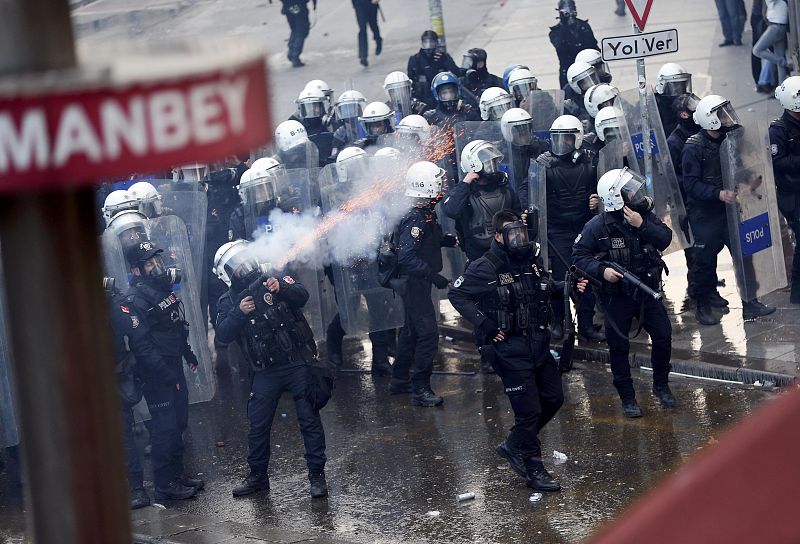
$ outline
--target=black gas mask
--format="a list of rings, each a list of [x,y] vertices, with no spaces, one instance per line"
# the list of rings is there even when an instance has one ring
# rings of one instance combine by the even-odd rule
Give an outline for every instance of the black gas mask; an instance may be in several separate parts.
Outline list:
[[[152,258],[153,266],[149,271],[144,272],[144,280],[155,287],[167,290],[171,290],[172,286],[179,284],[182,278],[181,268],[177,267],[167,267],[160,255],[157,255]],[[144,270],[144,262],[140,267]]]
[[[530,241],[528,227],[523,221],[519,220],[504,225],[501,230],[504,246],[512,258],[519,259],[527,258],[531,254],[534,244]]]

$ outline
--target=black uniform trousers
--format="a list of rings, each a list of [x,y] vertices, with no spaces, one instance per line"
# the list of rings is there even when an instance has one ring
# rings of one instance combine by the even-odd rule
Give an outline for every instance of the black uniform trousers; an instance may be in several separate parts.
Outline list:
[[[514,413],[515,424],[505,442],[509,447],[520,452],[526,461],[540,462],[542,457],[541,446],[538,434],[541,430],[555,415],[563,404],[564,398],[560,373],[558,367],[549,350],[549,343],[541,340],[532,345],[530,336],[511,336],[507,340],[493,344],[496,357],[495,368],[501,379]]]
[[[432,283],[424,279],[408,277],[406,292],[402,297],[404,306],[404,325],[399,332],[397,355],[393,368],[393,381],[398,382],[411,382],[414,392],[429,389],[433,366],[433,362],[438,350],[438,330],[437,317],[432,297]]]
[[[255,372],[252,381],[250,398],[248,404],[249,431],[248,435],[249,445],[248,463],[253,474],[263,475],[267,473],[270,455],[270,434],[277,406],[283,393],[288,392],[292,395],[305,448],[305,457],[309,471],[323,471],[326,461],[324,432],[319,411],[314,409],[306,399],[307,370],[305,365],[292,365]]]
[[[602,300],[605,306],[606,319],[605,328],[609,351],[614,386],[623,402],[635,399],[635,393],[631,376],[629,358],[630,342],[627,336],[620,336],[610,323],[611,320],[618,328],[620,332],[627,334],[631,327],[633,318],[641,315],[643,328],[651,337],[651,363],[653,370],[653,386],[665,386],[668,382],[668,375],[671,369],[670,361],[671,355],[671,323],[662,302],[644,296],[644,307],[642,302],[624,294],[601,294]]]
[[[548,228],[548,240],[557,250],[562,257],[567,260],[567,264],[571,264],[572,247],[580,231],[556,228]],[[577,305],[577,319],[579,331],[592,330],[594,315],[594,308],[596,300],[595,295],[591,287],[587,286]],[[563,323],[565,312],[564,295],[563,290],[553,290],[551,296],[553,315],[553,322]],[[553,277],[557,281],[563,281],[567,271],[565,264],[552,250],[552,248],[548,248],[550,265]]]
[[[182,433],[188,428],[188,389],[183,371],[181,358],[165,357],[165,362],[176,369],[177,383],[168,385],[157,379],[149,379],[145,381],[143,391],[152,419],[148,428],[150,432],[152,449],[151,454],[155,488],[166,487],[175,479],[183,476],[184,472],[183,460],[184,448]]]
[[[356,15],[357,21],[359,28],[358,39],[359,59],[368,59],[367,25],[372,30],[373,38],[376,42],[381,42],[381,37],[378,22],[378,5],[371,2],[371,0],[353,0],[353,5]]]
[[[796,193],[782,194],[779,190],[778,195],[778,208],[787,221],[789,228],[793,231],[795,240],[795,247],[792,264],[792,295],[796,293],[800,294],[800,251],[797,249],[800,248],[800,196]]]
[[[140,489],[143,488],[143,472],[134,434],[134,416],[132,407],[123,403],[121,411],[123,430],[123,443],[126,457],[128,482],[130,490]]]
[[[304,42],[310,31],[309,12],[306,4],[296,4],[287,8],[285,13],[290,27],[290,36],[288,42],[288,59],[298,59],[302,53]],[[299,10],[298,13],[293,13],[289,10]]]
[[[720,210],[716,209],[710,211],[693,207],[689,213],[690,221],[695,241],[693,250],[694,266],[689,268],[689,282],[692,287],[694,298],[702,303],[707,302],[709,295],[717,289],[717,254],[726,246],[730,248],[730,243],[726,212],[724,208]]]

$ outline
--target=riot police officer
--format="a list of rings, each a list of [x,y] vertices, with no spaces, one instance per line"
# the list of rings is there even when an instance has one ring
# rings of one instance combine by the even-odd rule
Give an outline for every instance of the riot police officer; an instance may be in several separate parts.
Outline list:
[[[723,188],[722,170],[720,149],[727,133],[740,126],[738,116],[728,100],[718,95],[709,95],[699,101],[692,117],[702,130],[686,140],[681,159],[683,187],[686,192],[689,217],[695,239],[695,290],[697,297],[696,320],[703,325],[717,325],[720,321],[711,308],[726,308],[729,302],[720,296],[716,287],[717,256],[724,246],[730,246],[726,210],[725,206],[736,202],[736,192]],[[774,313],[775,309],[755,299],[743,302],[743,318],[749,320]]]
[[[333,138],[333,155],[338,155],[339,152],[345,148],[351,146],[359,139],[365,136],[363,129],[360,125],[359,119],[362,115],[367,102],[366,97],[358,91],[354,90],[349,90],[341,94],[337,100],[334,109],[336,117],[341,123],[334,133]]]
[[[326,125],[326,114],[328,99],[323,91],[313,86],[304,88],[296,100],[300,121],[305,128],[309,139],[316,145],[319,151],[319,156],[326,160],[332,156],[334,148],[334,137]]]
[[[479,97],[487,89],[493,87],[502,87],[503,83],[501,78],[489,72],[487,66],[487,54],[486,50],[479,48],[473,48],[464,53],[461,67],[463,74],[461,78],[461,82],[464,88],[468,90],[474,95]]]
[[[381,145],[387,140],[387,136],[391,134],[395,131],[395,112],[390,109],[388,105],[383,102],[373,102],[368,104],[359,120],[367,133],[366,137],[352,144],[362,148],[366,148],[370,146]]]
[[[624,275],[613,265],[618,265],[636,276],[652,290],[659,291],[663,264],[659,255],[671,242],[672,232],[652,211],[652,201],[646,195],[644,177],[625,168],[610,170],[598,180],[597,189],[604,211],[590,220],[575,241],[571,261],[582,271],[603,284],[599,294],[606,317],[606,337],[608,342],[613,381],[621,400],[624,416],[632,418],[641,416],[641,410],[637,402],[630,372],[628,334],[634,316],[650,336],[652,345],[653,391],[664,407],[674,407],[675,401],[668,384],[671,352],[671,324],[662,301],[646,294],[629,283],[622,281]]]
[[[157,499],[188,499],[204,486],[204,481],[186,476],[184,472],[184,446],[182,436],[188,425],[188,389],[182,366],[183,360],[193,372],[197,367],[198,361],[188,342],[189,331],[184,316],[183,303],[172,290],[172,286],[180,282],[180,269],[167,267],[161,256],[162,251],[145,238],[140,238],[126,249],[126,258],[130,265],[133,278],[127,296],[136,313],[140,316],[141,336],[151,338],[162,362],[148,375],[145,370],[143,390],[152,418],[150,428],[152,449],[151,454],[154,475],[155,495]]]
[[[653,90],[665,135],[670,135],[680,123],[675,114],[675,100],[679,97],[686,94],[692,94],[692,83],[691,74],[680,65],[676,63],[666,63],[660,68]],[[678,164],[673,159],[674,165]]]
[[[393,366],[390,390],[394,393],[411,391],[413,403],[419,406],[436,406],[443,403],[443,399],[432,391],[430,380],[438,343],[437,317],[431,294],[432,284],[439,289],[445,289],[450,281],[439,273],[443,268],[441,246],[455,247],[455,237],[444,237],[434,207],[440,199],[445,175],[445,171],[427,160],[411,165],[406,176],[406,196],[413,200],[412,208],[403,218],[396,229],[397,241],[398,276],[402,283],[400,291],[403,301],[405,319],[398,338],[397,358]]]
[[[277,126],[275,132],[275,144],[277,159],[286,169],[312,169],[324,166],[326,158],[320,158],[318,149],[310,140],[304,127],[299,121],[287,120]]]
[[[550,252],[550,265],[554,278],[564,278],[569,267],[569,258],[572,244],[587,222],[591,219],[598,204],[596,185],[597,174],[592,155],[583,149],[583,129],[579,119],[566,115],[556,119],[551,126],[551,150],[536,158],[537,168],[545,170],[546,184],[547,229]],[[588,288],[577,307],[578,334],[586,340],[601,343],[604,339],[602,333],[595,328],[593,322],[595,298],[592,290]],[[555,339],[563,338],[564,302],[562,292],[554,291],[552,330]]]
[[[516,192],[526,182],[529,172],[531,160],[535,159],[548,150],[549,146],[546,142],[540,139],[534,134],[532,117],[526,110],[519,108],[512,108],[504,113],[501,118],[501,132],[505,141],[509,144],[511,184]]]
[[[293,67],[301,67],[305,65],[300,59],[303,49],[304,42],[309,33],[310,29],[309,14],[307,5],[310,0],[281,0],[283,5],[281,13],[285,15],[290,27],[290,36],[288,42],[288,49],[287,58],[291,62]],[[317,0],[312,0],[315,11],[317,6]]]
[[[395,113],[395,119],[398,125],[404,117],[412,114],[421,115],[429,108],[426,104],[412,97],[412,82],[406,73],[399,71],[394,71],[386,76],[383,87],[388,99],[386,103]]]
[[[527,109],[530,95],[534,91],[538,90],[538,80],[530,70],[526,68],[520,67],[511,71],[507,79],[507,85],[504,85],[513,98],[515,103],[515,107]]]
[[[800,251],[796,248],[800,241],[800,76],[791,76],[776,88],[775,95],[785,110],[783,115],[771,123],[769,131],[772,158],[777,190],[778,207],[786,219],[795,236],[795,246],[792,267],[792,279],[790,297],[790,303],[800,304]]]
[[[502,381],[514,414],[515,424],[506,440],[496,447],[496,452],[508,461],[512,469],[527,480],[528,487],[543,491],[557,491],[561,488],[544,467],[538,433],[557,413],[564,401],[559,369],[551,354],[548,328],[550,313],[550,293],[553,285],[539,257],[538,248],[528,237],[528,227],[513,210],[498,211],[493,217],[493,237],[490,250],[469,265],[463,275],[457,278],[449,292],[449,299],[456,310],[476,328],[483,351],[491,352],[492,363]],[[579,290],[585,286],[585,280],[579,285]]]
[[[352,0],[353,7],[355,11],[358,25],[359,26],[358,41],[359,56],[360,62],[364,67],[368,66],[368,55],[367,26],[370,26],[375,44],[375,56],[381,55],[383,41],[381,37],[380,30],[377,18],[378,14],[379,6],[377,1],[369,0]]]
[[[576,61],[567,69],[567,76],[568,84],[564,86],[565,97],[564,110],[567,113],[580,119],[584,123],[585,131],[588,131],[592,118],[586,109],[585,98],[585,94],[593,87],[601,83],[597,69],[593,66],[587,63],[580,61]]]
[[[409,58],[406,72],[413,83],[413,97],[427,104],[429,108],[435,108],[437,104],[432,89],[432,84],[436,75],[443,72],[449,72],[455,75],[460,73],[458,66],[447,52],[438,49],[438,34],[432,30],[426,30],[421,37],[421,48],[419,52]]]
[[[326,461],[324,431],[319,413],[325,402],[315,402],[310,395],[309,368],[317,363],[317,349],[311,329],[301,311],[309,298],[309,292],[289,275],[275,277],[263,274],[257,262],[249,254],[247,242],[239,240],[226,244],[219,249],[215,257],[215,273],[231,288],[220,298],[217,330],[222,341],[239,343],[252,371],[251,391],[247,410],[250,428],[248,436],[249,446],[248,464],[250,469],[249,475],[231,491],[235,497],[269,490],[268,468],[270,453],[270,432],[276,409],[283,392],[289,392],[293,398],[304,443],[311,496],[315,498],[326,497],[328,492],[324,469]]]
[[[567,69],[575,60],[576,55],[582,50],[589,48],[599,49],[597,41],[587,20],[577,19],[577,11],[574,0],[559,0],[558,8],[559,16],[559,23],[550,28],[549,37],[555,49],[559,60],[560,80],[560,87],[567,85]]]
[[[275,192],[275,181],[278,171],[284,167],[279,161],[271,157],[264,157],[254,161],[251,167],[241,177],[237,190],[242,203],[235,208],[231,214],[229,220],[228,241],[243,239],[252,239],[258,229],[269,231],[270,227],[267,223],[268,214],[277,204]],[[245,213],[245,202],[252,213]]]

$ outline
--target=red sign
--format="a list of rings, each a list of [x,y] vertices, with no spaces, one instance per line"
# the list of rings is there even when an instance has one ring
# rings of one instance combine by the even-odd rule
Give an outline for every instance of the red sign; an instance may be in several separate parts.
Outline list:
[[[235,66],[143,83],[120,83],[104,80],[80,87],[54,91],[49,88],[41,93],[25,92],[0,97],[0,193],[87,184],[99,179],[126,175],[132,172],[151,172],[197,160],[213,160],[269,143],[271,138],[266,66],[263,59],[246,61]]]
[[[634,19],[635,23],[640,31],[644,31],[645,27],[653,1],[654,0],[625,0],[626,3]]]

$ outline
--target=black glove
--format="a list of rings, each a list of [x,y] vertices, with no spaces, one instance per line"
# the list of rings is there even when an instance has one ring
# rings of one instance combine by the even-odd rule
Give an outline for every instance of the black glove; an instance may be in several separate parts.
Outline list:
[[[491,344],[496,336],[499,330],[496,324],[490,319],[486,318],[476,330],[476,334],[479,340],[481,340],[481,344]]]
[[[440,274],[437,273],[430,276],[430,281],[439,289],[444,289],[449,285],[450,280]]]
[[[452,234],[443,234],[441,242],[441,247],[453,248],[458,245],[458,239],[456,235]]]

